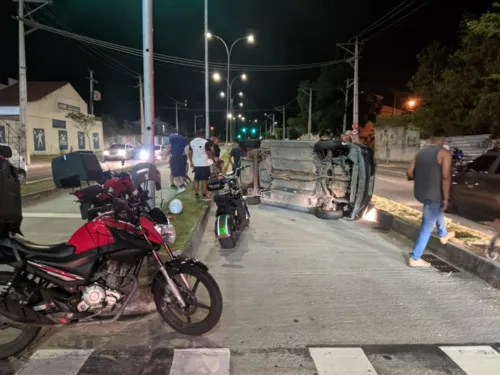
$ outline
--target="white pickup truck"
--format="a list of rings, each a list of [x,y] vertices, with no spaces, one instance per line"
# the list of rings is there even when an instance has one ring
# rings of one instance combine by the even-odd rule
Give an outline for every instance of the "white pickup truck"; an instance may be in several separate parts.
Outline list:
[[[12,151],[12,157],[8,159],[11,164],[16,168],[19,175],[19,179],[23,185],[26,181],[28,169],[27,166],[25,159],[17,150],[6,144],[2,143],[0,143],[0,145],[10,147]]]

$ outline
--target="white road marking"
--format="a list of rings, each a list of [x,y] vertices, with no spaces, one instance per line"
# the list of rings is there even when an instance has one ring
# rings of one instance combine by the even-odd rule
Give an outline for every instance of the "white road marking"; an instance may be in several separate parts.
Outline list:
[[[67,349],[56,349],[38,350],[32,355],[27,363],[19,370],[14,375],[77,375],[84,364],[92,353],[94,349],[85,350],[79,349],[75,350]]]
[[[310,354],[313,360],[319,375],[377,375],[377,373],[361,348],[309,348]]]
[[[51,218],[58,219],[56,218],[63,219],[81,219],[81,214],[65,213],[38,213],[24,212],[23,214],[23,218]]]
[[[170,372],[170,375],[184,375],[195,374],[218,375],[229,375],[230,363],[230,351],[228,348],[212,349],[203,349],[175,349],[173,360]]]
[[[496,375],[500,374],[500,354],[490,346],[441,346],[440,349],[445,353],[468,375]]]

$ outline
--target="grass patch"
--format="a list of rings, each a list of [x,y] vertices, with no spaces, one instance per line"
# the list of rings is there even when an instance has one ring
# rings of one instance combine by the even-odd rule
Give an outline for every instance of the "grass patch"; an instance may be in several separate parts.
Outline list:
[[[174,215],[172,223],[175,228],[177,237],[172,249],[173,251],[184,250],[188,244],[190,236],[194,229],[199,218],[206,209],[207,203],[201,200],[196,200],[194,197],[193,185],[191,183],[182,194],[177,195],[174,199],[179,199],[183,205],[183,213],[179,215]],[[163,206],[164,212],[168,212],[168,207],[169,201]]]
[[[23,196],[31,194],[39,193],[44,191],[51,190],[55,189],[55,185],[51,178],[50,180],[46,180],[32,183],[23,185],[21,187],[21,195]]]
[[[56,189],[56,187],[52,179],[48,180],[38,181],[22,185],[21,188],[21,196],[33,194]],[[130,172],[133,168],[133,166],[123,167],[123,172]],[[121,172],[122,170],[121,168],[113,170],[117,172]]]
[[[454,223],[450,219],[445,218],[448,231],[455,231],[456,237],[450,241],[456,243],[484,257],[484,252],[485,246],[489,244],[491,240],[491,237],[479,231]],[[378,210],[385,211],[391,214],[397,218],[405,222],[419,226],[421,226],[422,212],[388,199],[375,196],[373,196],[371,201]]]

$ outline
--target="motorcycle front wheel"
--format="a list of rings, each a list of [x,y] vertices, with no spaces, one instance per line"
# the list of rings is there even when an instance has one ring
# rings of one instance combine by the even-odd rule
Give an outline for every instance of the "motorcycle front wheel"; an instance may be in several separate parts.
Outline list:
[[[178,273],[171,275],[186,305],[183,309],[171,291],[166,280],[161,276],[157,281],[153,290],[153,296],[157,310],[165,322],[176,331],[186,335],[197,336],[202,335],[212,330],[218,323],[221,317],[223,306],[222,294],[218,285],[214,278],[208,272],[203,270],[198,267],[189,265],[182,268]],[[189,289],[185,283],[186,278],[190,286]],[[184,276],[182,279],[180,275]]]
[[[36,339],[41,329],[33,326],[13,326],[7,323],[3,323],[0,317],[0,360],[6,359],[23,351]],[[4,292],[13,276],[13,272],[0,272],[0,292]],[[11,298],[7,295],[0,298],[0,306],[4,303],[3,298]]]

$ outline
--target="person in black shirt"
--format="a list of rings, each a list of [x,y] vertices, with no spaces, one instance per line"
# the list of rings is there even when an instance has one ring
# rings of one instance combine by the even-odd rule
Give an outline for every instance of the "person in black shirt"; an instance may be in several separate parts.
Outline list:
[[[240,167],[240,163],[241,159],[245,154],[245,150],[239,145],[231,150],[230,157],[233,168],[233,174],[234,174],[237,168]],[[238,171],[238,176],[240,175],[240,171]]]
[[[220,141],[220,140],[219,136],[213,135],[215,136],[210,137],[209,141],[213,150],[213,153],[215,165],[215,169],[216,173],[220,173],[221,171],[221,167],[220,158],[221,150],[219,145]]]

